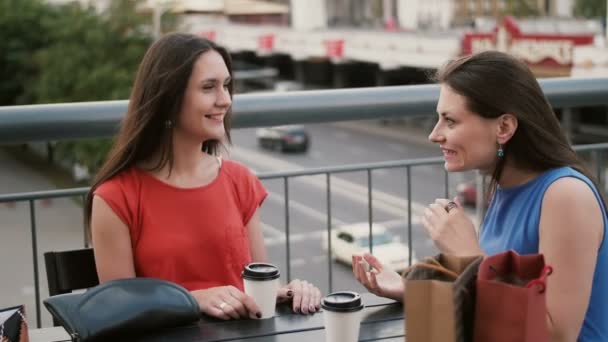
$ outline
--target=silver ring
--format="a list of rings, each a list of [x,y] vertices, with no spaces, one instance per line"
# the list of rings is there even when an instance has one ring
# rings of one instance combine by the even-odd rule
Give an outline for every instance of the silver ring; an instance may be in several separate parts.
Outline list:
[[[226,302],[222,302],[219,306],[219,309],[223,311],[224,309],[228,304]]]
[[[447,212],[449,213],[452,209],[457,207],[457,204],[453,201],[449,201],[451,202],[448,202],[446,206],[444,208],[446,211]]]

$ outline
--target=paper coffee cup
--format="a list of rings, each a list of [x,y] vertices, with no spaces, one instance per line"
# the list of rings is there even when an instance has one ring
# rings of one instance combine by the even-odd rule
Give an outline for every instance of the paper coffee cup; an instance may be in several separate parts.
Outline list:
[[[325,330],[326,342],[354,342],[358,341],[360,326],[364,307],[362,303],[361,297],[358,293],[350,291],[338,291],[330,294],[323,298],[322,303]]]
[[[262,316],[261,318],[270,318],[274,316],[276,304],[276,298],[279,287],[279,282],[280,272],[276,266],[268,263],[250,263],[244,267],[242,274],[244,282],[244,287],[245,293],[251,297],[260,308]]]

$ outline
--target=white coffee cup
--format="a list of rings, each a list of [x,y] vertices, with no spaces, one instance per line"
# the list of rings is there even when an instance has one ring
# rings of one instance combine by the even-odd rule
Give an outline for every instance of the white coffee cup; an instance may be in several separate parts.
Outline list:
[[[358,341],[359,335],[359,330],[364,308],[359,294],[351,291],[338,291],[330,294],[323,298],[322,303],[325,330],[326,342],[354,342]]]
[[[250,263],[244,267],[242,274],[244,282],[244,287],[245,293],[251,297],[260,308],[262,316],[261,318],[269,318],[274,317],[276,305],[276,298],[279,287],[279,282],[280,272],[276,266],[268,263]]]

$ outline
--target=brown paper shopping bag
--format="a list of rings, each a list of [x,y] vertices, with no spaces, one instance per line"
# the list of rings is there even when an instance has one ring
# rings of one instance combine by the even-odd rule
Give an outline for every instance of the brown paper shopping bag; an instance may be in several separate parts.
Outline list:
[[[441,254],[432,258],[427,258],[422,262],[411,267],[405,275],[405,316],[407,342],[468,342],[472,340],[473,334],[475,287],[478,267],[482,260],[482,256],[459,257]]]
[[[512,250],[488,257],[480,264],[477,285],[475,330],[474,342],[481,342],[491,341],[496,342],[542,342],[549,341],[545,293],[548,276],[553,269],[545,264],[543,254],[520,255]]]

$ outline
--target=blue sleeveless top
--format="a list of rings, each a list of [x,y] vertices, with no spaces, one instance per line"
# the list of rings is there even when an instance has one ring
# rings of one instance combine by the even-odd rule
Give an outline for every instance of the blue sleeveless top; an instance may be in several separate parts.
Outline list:
[[[604,226],[604,237],[599,249],[588,309],[578,338],[578,342],[591,342],[608,341],[608,249],[606,241],[606,228],[608,221],[606,210],[595,186],[588,178],[579,172],[569,167],[562,167],[547,171],[531,181],[522,185],[511,188],[503,189],[498,188],[493,198],[484,220],[480,238],[480,244],[486,255],[493,255],[512,248],[520,254],[538,253],[539,245],[539,228],[542,200],[547,189],[553,182],[562,177],[573,177],[584,181],[593,191],[602,209]],[[571,229],[579,229],[577,226]]]

